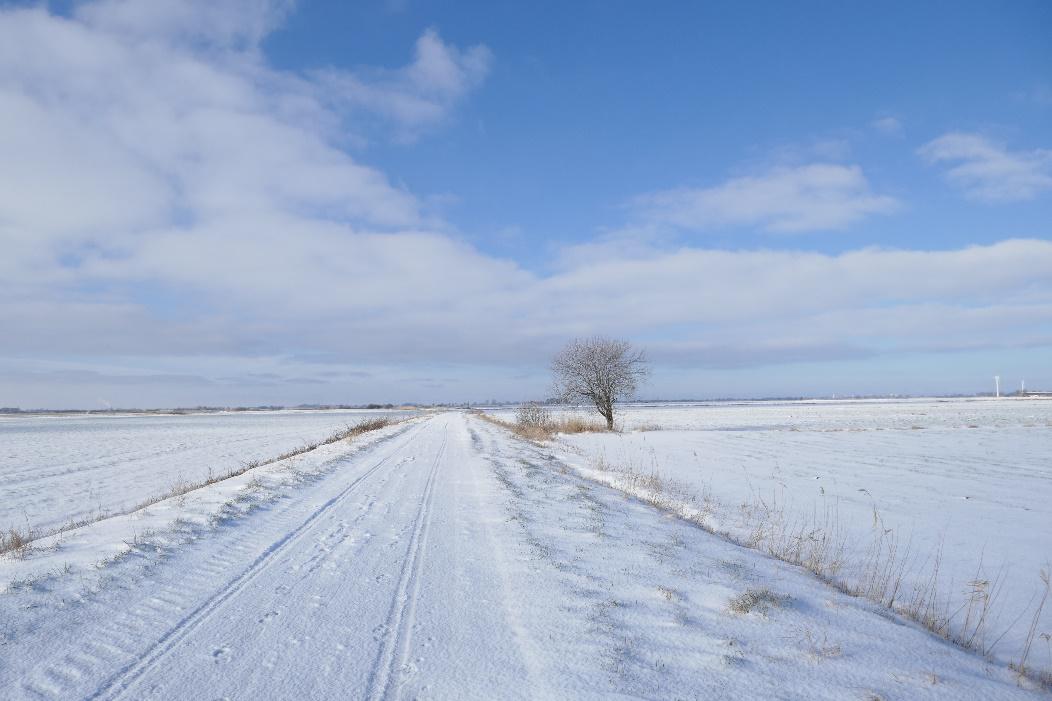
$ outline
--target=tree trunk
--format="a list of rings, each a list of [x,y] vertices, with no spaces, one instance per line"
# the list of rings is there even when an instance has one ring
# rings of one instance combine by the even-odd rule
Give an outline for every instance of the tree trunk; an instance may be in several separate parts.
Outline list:
[[[602,413],[605,417],[607,422],[607,430],[612,431],[614,430],[614,415],[612,402],[607,404],[606,411]]]

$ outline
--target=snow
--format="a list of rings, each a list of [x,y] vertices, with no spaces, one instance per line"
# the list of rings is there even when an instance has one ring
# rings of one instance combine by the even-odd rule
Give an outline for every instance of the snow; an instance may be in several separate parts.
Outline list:
[[[73,521],[124,511],[180,483],[198,481],[230,471],[254,460],[266,460],[307,443],[322,440],[351,423],[378,416],[403,416],[406,412],[346,411],[286,411],[164,415],[0,416],[0,528],[19,528],[45,532]]]
[[[526,443],[475,416],[449,411],[423,417],[305,454],[296,465],[270,465],[192,493],[192,500],[161,502],[170,524],[139,533],[122,554],[91,565],[57,566],[67,554],[61,546],[33,551],[23,560],[0,556],[0,581],[33,562],[44,568],[0,594],[0,699],[398,698],[971,699],[1047,699],[1004,667],[970,654],[858,598],[839,593],[803,570],[715,536],[690,523],[579,475],[548,447]],[[735,612],[731,600],[767,588],[767,604]],[[99,523],[86,528],[84,551],[107,544]]]
[[[848,566],[842,578],[850,581],[880,533],[897,539],[901,553],[910,550],[904,578],[905,590],[928,583],[937,554],[940,558],[937,589],[943,596],[943,612],[966,606],[975,581],[989,580],[995,615],[986,624],[988,644],[1005,634],[991,652],[1002,660],[1015,660],[1022,648],[1042,587],[1039,574],[1052,558],[1052,401],[1014,400],[931,400],[633,406],[623,408],[624,433],[566,435],[561,441],[573,450],[563,456],[594,478],[610,482],[614,476],[593,469],[596,459],[645,474],[655,472],[680,484],[703,506],[708,525],[747,541],[763,505],[783,514],[785,522],[833,513],[849,547]],[[1046,606],[1037,630],[1052,631],[1052,608]],[[1046,653],[1040,663],[1052,669],[1052,655]],[[632,430],[646,426],[672,430]]]
[[[14,590],[32,582],[74,572],[82,585],[89,586],[100,576],[106,576],[105,570],[98,567],[123,557],[156,538],[167,544],[166,532],[214,526],[280,497],[285,489],[320,478],[358,451],[365,450],[403,429],[397,425],[358,436],[351,445],[346,441],[321,446],[308,452],[281,460],[267,463],[236,476],[152,504],[148,507],[99,519],[81,527],[62,531],[33,541],[29,557],[9,556],[0,560],[0,592]]]

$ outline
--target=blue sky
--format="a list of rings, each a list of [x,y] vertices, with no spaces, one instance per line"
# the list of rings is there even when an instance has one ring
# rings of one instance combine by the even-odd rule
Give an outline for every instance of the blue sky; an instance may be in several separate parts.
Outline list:
[[[92,2],[0,3],[0,235],[6,254],[0,264],[0,406],[98,406],[515,399],[545,395],[547,358],[568,338],[599,333],[630,338],[648,349],[654,364],[650,398],[987,391],[992,374],[1052,387],[1052,20],[1052,6],[1042,2],[986,3],[492,3],[97,0]]]
[[[419,192],[452,194],[460,200],[448,214],[480,248],[545,263],[535,244],[588,239],[603,227],[616,228],[625,222],[624,203],[643,191],[719,183],[737,171],[786,151],[829,146],[844,162],[861,163],[875,188],[909,199],[909,218],[890,225],[886,220],[864,221],[835,236],[811,237],[810,246],[834,252],[868,244],[945,247],[996,241],[1008,235],[1033,235],[1035,225],[1052,213],[1049,203],[962,212],[935,169],[924,168],[915,155],[916,145],[950,130],[979,130],[1025,149],[1048,146],[1051,120],[1047,100],[1035,99],[1052,79],[1052,10],[1047,3],[901,3],[876,7],[853,3],[551,3],[495,3],[485,9],[468,4],[414,3],[396,12],[382,4],[306,3],[263,45],[276,64],[297,71],[321,65],[402,65],[405,49],[425,28],[436,27],[455,45],[487,44],[495,53],[490,78],[437,138],[422,139],[410,149],[385,141],[369,145],[366,157]],[[792,238],[759,235],[747,226],[730,231],[705,232],[704,239],[722,246],[798,246]],[[880,118],[898,119],[901,129],[889,135],[871,127]],[[493,232],[521,232],[519,237],[495,238]]]

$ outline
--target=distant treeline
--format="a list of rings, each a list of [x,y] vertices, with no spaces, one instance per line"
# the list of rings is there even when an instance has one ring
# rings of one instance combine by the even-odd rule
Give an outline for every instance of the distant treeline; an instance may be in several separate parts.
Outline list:
[[[95,415],[118,414],[183,414],[202,413],[298,410],[335,410],[346,409],[369,410],[416,409],[419,405],[412,404],[370,403],[368,404],[339,404],[335,405],[315,404],[304,404],[293,406],[270,405],[223,407],[208,406],[142,409],[138,408],[74,409],[22,409],[18,407],[0,407],[0,414],[74,414]]]

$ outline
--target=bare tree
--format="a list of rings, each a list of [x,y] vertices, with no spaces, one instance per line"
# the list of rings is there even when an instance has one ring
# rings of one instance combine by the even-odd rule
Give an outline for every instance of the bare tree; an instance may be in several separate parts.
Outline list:
[[[632,397],[649,372],[644,352],[625,341],[596,336],[588,339],[575,339],[556,355],[552,362],[555,393],[562,401],[583,401],[592,403],[606,420],[608,430],[614,427],[614,404]]]

